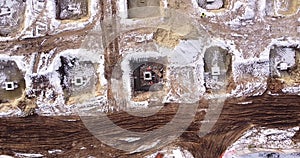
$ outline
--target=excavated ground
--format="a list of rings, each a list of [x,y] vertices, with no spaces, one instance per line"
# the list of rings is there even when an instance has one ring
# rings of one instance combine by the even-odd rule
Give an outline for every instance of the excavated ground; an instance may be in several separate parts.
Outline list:
[[[209,134],[201,138],[197,134],[198,130],[205,115],[205,111],[197,112],[195,119],[187,130],[183,133],[181,137],[174,141],[172,145],[178,145],[190,151],[195,157],[212,158],[220,156],[226,149],[230,145],[241,136],[244,131],[254,126],[260,127],[281,128],[285,128],[299,126],[300,118],[300,96],[289,96],[285,95],[275,96],[263,95],[263,96],[240,99],[230,99],[226,100],[223,110],[217,122]],[[155,152],[151,151],[142,153],[132,154],[128,154],[122,151],[110,147],[102,143],[93,136],[85,127],[79,117],[75,116],[51,117],[31,116],[24,118],[4,118],[0,119],[0,154],[14,155],[15,152],[28,153],[39,153],[49,157],[84,157],[91,156],[107,158],[112,157],[140,157]],[[172,119],[176,113],[178,105],[168,104],[155,115],[151,117],[134,117],[122,112],[110,114],[109,118],[122,128],[139,132],[152,130],[162,126]],[[58,149],[63,150],[59,155],[53,154],[49,154],[47,150]],[[206,101],[201,101],[199,109],[207,108]],[[299,131],[295,136],[294,140],[299,142]],[[253,102],[249,104],[238,104],[241,102]],[[87,149],[79,149],[83,147]]]
[[[253,126],[262,127],[286,128],[299,126],[300,110],[300,97],[287,95],[271,96],[265,94],[263,96],[240,99],[227,99],[220,117],[210,133],[201,139],[197,134],[205,115],[205,111],[197,112],[195,119],[187,130],[183,133],[181,137],[174,141],[172,145],[178,145],[190,151],[195,157],[212,158],[219,157],[226,149],[230,145],[241,136],[243,132]],[[132,154],[128,154],[122,151],[114,149],[102,143],[91,134],[85,127],[79,116],[48,117],[34,116],[24,118],[4,118],[0,119],[0,154],[14,155],[15,152],[28,153],[40,153],[47,157],[86,157],[90,156],[101,157],[139,157],[155,152],[151,151],[142,153]],[[34,52],[44,52],[57,48],[56,52],[71,48],[79,48],[88,31],[94,26],[92,24],[83,29],[65,32],[57,35],[53,35],[39,38],[4,42],[0,43],[0,53],[12,55],[28,55]],[[266,47],[272,38],[281,37],[283,33],[287,36],[298,36],[293,31],[287,32],[282,29],[290,30],[288,26],[283,27],[287,22],[291,26],[297,26],[296,19],[299,14],[282,19],[280,23],[267,18],[265,23],[256,23],[249,27],[244,27],[234,32],[239,34],[257,32],[255,35],[248,37],[248,41],[256,41],[262,37],[260,47],[252,47],[257,45],[255,42],[251,43],[240,40],[236,43],[239,49],[246,50],[251,50],[256,53],[262,52],[262,48]],[[170,104],[165,106],[159,113],[152,117],[143,118],[131,116],[123,112],[110,114],[110,119],[114,121],[118,126],[135,131],[147,131],[159,128],[172,119],[175,114],[178,106]],[[107,48],[105,56],[106,63],[105,64],[106,78],[111,78],[111,72],[118,58],[120,57],[118,40],[116,38]],[[236,37],[228,36],[229,32],[233,32],[233,30],[211,22],[207,19],[201,19],[206,30],[217,37],[224,37],[233,41]],[[172,0],[169,5],[174,8],[187,8],[187,3],[181,3],[185,0]],[[101,11],[100,20],[103,20],[106,14],[110,14],[105,12],[106,1],[100,1]],[[232,19],[231,14],[225,14],[215,20],[222,22]],[[109,5],[112,9],[112,14],[115,15],[117,6],[114,1]],[[63,152],[59,154],[49,154],[47,150],[59,149]],[[270,24],[272,27],[272,33],[261,28]],[[199,109],[207,108],[207,101],[202,101]],[[300,133],[298,132],[295,136],[294,140],[300,142]],[[19,50],[11,51],[17,45],[19,45]],[[249,104],[237,104],[240,102],[252,102]],[[108,89],[108,96],[111,97],[111,91]],[[110,82],[108,79],[108,87],[110,87]],[[275,83],[274,88],[278,87]]]

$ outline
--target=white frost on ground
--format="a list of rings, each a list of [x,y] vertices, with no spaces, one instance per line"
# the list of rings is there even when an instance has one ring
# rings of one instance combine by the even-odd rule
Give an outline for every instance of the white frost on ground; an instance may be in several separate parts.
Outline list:
[[[72,110],[74,107],[65,105],[65,99],[64,97],[62,88],[60,84],[59,74],[55,71],[54,72],[46,74],[45,75],[49,78],[49,82],[52,87],[44,90],[40,93],[42,94],[38,96],[37,97],[36,103],[38,108],[36,109],[36,113],[40,115],[50,116],[53,115],[68,115],[72,114]],[[52,96],[54,94],[57,93],[57,96],[54,100]]]
[[[138,137],[126,137],[128,138],[118,139],[121,140],[126,141],[130,143],[130,142],[134,142],[138,140],[140,140],[140,138]]]
[[[271,151],[284,152],[288,153],[297,151],[300,147],[300,143],[297,143],[292,140],[293,136],[299,131],[299,127],[296,127],[285,130],[281,129],[269,128],[253,128],[245,132],[241,138],[240,138],[227,149],[222,157],[225,158],[238,157],[245,154],[253,153],[261,151],[266,151],[264,152]]]
[[[300,95],[300,86],[295,86],[297,87],[284,87],[282,90],[283,93],[291,94],[295,94]]]
[[[7,155],[0,155],[0,158],[14,158],[14,157]]]
[[[237,104],[243,105],[252,104],[254,102],[252,101],[246,101],[244,102],[238,102]]]
[[[74,112],[81,116],[98,116],[100,112],[101,113],[106,113],[112,111],[114,111],[114,109],[112,106],[108,106],[107,100],[106,96],[98,96],[100,97],[92,98],[90,99],[83,102],[84,103],[79,103],[75,105],[76,107],[76,109],[74,109]]]
[[[88,148],[84,147],[81,147],[80,150],[86,150]]]
[[[11,56],[3,54],[0,54],[0,60],[9,61],[15,61],[18,67],[21,71],[26,72],[26,69],[27,71],[29,67],[28,66],[26,63],[24,56]]]
[[[0,112],[0,118],[3,117],[18,116],[23,116],[24,113],[23,112],[21,109],[17,108],[18,109],[11,109],[5,112]]]
[[[55,50],[52,50],[47,53],[44,53],[44,52],[40,54],[40,61],[38,63],[38,67],[37,71],[40,72],[46,72],[48,68],[49,64],[50,65],[49,61],[50,63],[51,59],[53,56],[55,52]]]
[[[167,147],[169,148],[165,148],[160,151],[157,152],[150,155],[145,156],[145,158],[157,158],[155,157],[159,154],[163,155],[163,158],[194,158],[192,154],[188,151],[179,147]]]
[[[36,158],[43,157],[43,155],[41,154],[37,154],[23,153],[15,153],[15,156],[25,158]]]
[[[59,58],[60,57],[59,55],[54,58],[52,63],[49,65],[44,65],[44,67],[40,68],[38,72],[34,75],[38,76],[43,75],[49,79],[49,84],[50,82],[51,87],[44,89],[41,93],[41,95],[37,96],[37,101],[36,99],[37,107],[36,112],[41,115],[58,115],[61,113],[65,113],[62,115],[66,115],[70,113],[70,109],[66,109],[69,107],[64,107],[64,99],[63,92],[62,88],[60,84],[60,80],[59,75],[57,71],[58,69],[61,65]],[[53,100],[52,94],[53,95],[54,94],[57,93],[57,98]],[[39,63],[43,63],[43,59],[44,55],[42,55],[40,60]]]
[[[62,150],[58,149],[51,149],[53,150],[48,150],[48,153],[51,154],[58,154],[64,152]]]
[[[118,6],[119,16],[123,19],[127,18],[127,11],[128,13],[127,8],[127,0],[117,0],[116,4],[118,4]]]
[[[103,63],[104,58],[100,58],[104,55],[101,55],[101,53],[95,51],[84,49],[68,49],[59,53],[59,55],[55,58],[57,59],[60,57],[58,56],[63,56],[72,58],[76,57],[77,58],[81,61],[91,61],[93,63],[99,63],[99,62]]]
[[[266,61],[261,61],[258,59],[251,58],[253,59],[248,60],[242,59],[244,60],[236,59],[236,57],[234,61],[233,59],[233,73],[234,81],[237,85],[235,89],[231,92],[232,95],[236,97],[247,96],[254,96],[263,94],[267,88],[267,81],[269,74],[269,63]]]

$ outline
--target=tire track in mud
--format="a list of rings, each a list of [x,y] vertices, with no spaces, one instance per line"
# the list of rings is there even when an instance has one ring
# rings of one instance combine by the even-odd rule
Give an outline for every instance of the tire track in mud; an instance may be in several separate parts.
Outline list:
[[[298,126],[300,125],[300,96],[290,96],[286,95],[278,96],[273,96],[265,95],[263,96],[247,98],[242,100],[233,99],[227,100],[223,108],[222,113],[217,122],[210,133],[203,138],[199,138],[197,135],[188,133],[189,134],[184,133],[177,144],[184,147],[185,146],[189,148],[185,148],[190,151],[197,157],[210,158],[219,157],[226,149],[229,146],[241,137],[242,133],[254,126],[258,127],[279,128],[286,128]],[[241,102],[253,102],[248,104],[242,105]],[[298,140],[295,138],[296,142]]]
[[[228,99],[225,103],[223,110],[217,122],[210,133],[201,138],[197,134],[206,113],[201,110],[204,106],[199,109],[194,120],[188,129],[183,133],[181,137],[174,141],[173,145],[178,145],[190,151],[195,157],[212,158],[219,157],[226,149],[229,146],[240,137],[243,132],[252,127],[286,128],[299,126],[300,120],[300,97],[283,95],[281,96],[273,96],[266,95],[262,96],[247,98],[241,100],[237,99]],[[103,144],[90,134],[78,116],[43,117],[39,116],[32,116],[25,118],[4,118],[0,119],[0,154],[7,154],[12,155],[16,152],[35,153],[40,153],[48,157],[85,157],[89,156],[102,157],[140,157],[156,151],[150,151],[142,153],[130,154],[124,152],[107,146]],[[135,131],[149,131],[160,127],[167,123],[176,114],[176,105],[169,104],[153,117],[145,118],[134,117],[122,112],[109,114],[109,118],[123,128]],[[48,153],[47,151],[52,149],[61,149],[63,152],[58,155]],[[299,141],[299,132],[295,137],[295,141]],[[243,102],[249,102],[249,104],[240,104]],[[207,101],[202,101],[202,103],[207,103]],[[85,149],[80,148],[85,147]]]

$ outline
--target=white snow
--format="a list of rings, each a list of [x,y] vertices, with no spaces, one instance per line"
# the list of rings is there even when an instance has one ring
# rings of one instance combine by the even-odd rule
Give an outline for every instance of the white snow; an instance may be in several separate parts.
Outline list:
[[[127,137],[129,138],[118,139],[121,140],[129,142],[134,142],[138,140],[140,140],[140,138],[138,137]]]
[[[86,150],[88,148],[84,147],[81,147],[80,150]]]
[[[292,94],[296,94],[300,95],[300,87],[298,86],[294,87],[284,87],[282,90],[283,93]]]
[[[58,154],[64,152],[62,150],[58,149],[51,149],[53,150],[48,150],[48,153],[51,154]]]
[[[0,155],[0,158],[14,158],[14,157],[7,155]]]
[[[168,6],[168,0],[162,0],[163,6],[165,8],[169,7]]]
[[[269,63],[267,62],[259,62],[259,60],[252,59],[248,60],[242,59],[244,60],[239,60],[235,58],[235,60],[233,60],[234,65],[233,66],[233,72],[234,80],[237,84],[236,89],[235,89],[230,93],[233,95],[237,97],[246,96],[251,96],[260,95],[264,93],[264,92],[267,88],[267,81],[269,74]]]
[[[102,114],[102,112],[106,113],[112,111],[114,111],[114,108],[109,106],[108,107],[107,101],[106,94],[105,96],[101,96],[94,98],[92,98],[88,100],[86,100],[82,103],[77,103],[76,105],[76,109],[73,110],[79,115],[82,116],[98,116],[100,111]]]
[[[11,109],[7,111],[3,112],[5,111],[1,112],[0,113],[0,118],[3,117],[18,116],[23,116],[23,113],[21,109],[17,108],[18,109]]]
[[[247,101],[245,102],[240,102],[236,104],[238,104],[245,105],[254,103],[251,101]]]
[[[43,155],[41,154],[37,154],[23,153],[15,153],[15,156],[19,157],[32,158],[36,158],[43,157]]]
[[[122,19],[126,19],[128,16],[128,15],[127,11],[128,13],[127,8],[127,0],[119,0],[117,1],[118,7],[119,15]]]
[[[25,61],[25,60],[24,56],[9,56],[4,54],[0,54],[0,60],[9,61],[15,61],[18,67],[21,71],[26,72],[27,69],[29,68]]]
[[[292,137],[297,133],[295,132],[299,131],[299,126],[284,130],[283,129],[267,128],[253,128],[245,132],[241,138],[240,138],[229,147],[228,148],[225,152],[223,156],[223,158],[227,158],[233,156],[238,156],[243,154],[252,153],[258,151],[275,151],[280,152],[287,151],[285,152],[293,151],[295,148],[296,150],[300,148],[300,144],[295,143],[292,139]]]

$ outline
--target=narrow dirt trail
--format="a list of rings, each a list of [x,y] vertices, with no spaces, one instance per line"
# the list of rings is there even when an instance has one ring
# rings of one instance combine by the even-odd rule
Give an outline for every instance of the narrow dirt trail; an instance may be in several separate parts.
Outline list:
[[[51,50],[57,48],[59,48],[63,50],[71,48],[75,49],[80,47],[83,41],[90,30],[94,27],[95,23],[95,22],[90,24],[83,29],[79,30],[66,31],[55,35],[47,35],[49,36],[35,38],[16,41],[14,41],[0,42],[0,53],[3,54],[23,55],[30,54],[36,52],[42,52]],[[14,49],[17,45],[18,49]],[[11,50],[15,50],[12,53]]]
[[[195,119],[188,129],[183,133],[181,137],[174,141],[173,144],[178,145],[190,151],[196,157],[211,158],[215,158],[221,155],[226,149],[230,145],[241,136],[243,132],[253,126],[260,127],[285,128],[292,127],[300,125],[300,96],[273,96],[265,95],[263,96],[247,98],[242,100],[232,99],[227,100],[225,104],[221,115],[210,133],[200,139],[197,134],[205,115],[204,111],[197,112]],[[12,155],[16,152],[33,153],[39,153],[49,157],[84,157],[91,156],[107,158],[114,157],[141,157],[155,151],[149,151],[144,153],[128,154],[124,152],[107,146],[103,144],[90,134],[78,116],[48,117],[32,116],[25,118],[4,118],[0,119],[0,154],[5,154]],[[170,121],[177,111],[177,105],[170,104],[165,106],[162,110],[153,117],[145,118],[134,117],[122,112],[110,114],[109,118],[122,128],[135,131],[149,131],[160,127]],[[53,154],[49,154],[47,150],[58,149],[63,150],[59,155]],[[199,109],[206,108],[205,101],[202,101]],[[295,141],[299,141],[299,132],[295,137]],[[239,102],[253,102],[249,104],[239,104]]]

